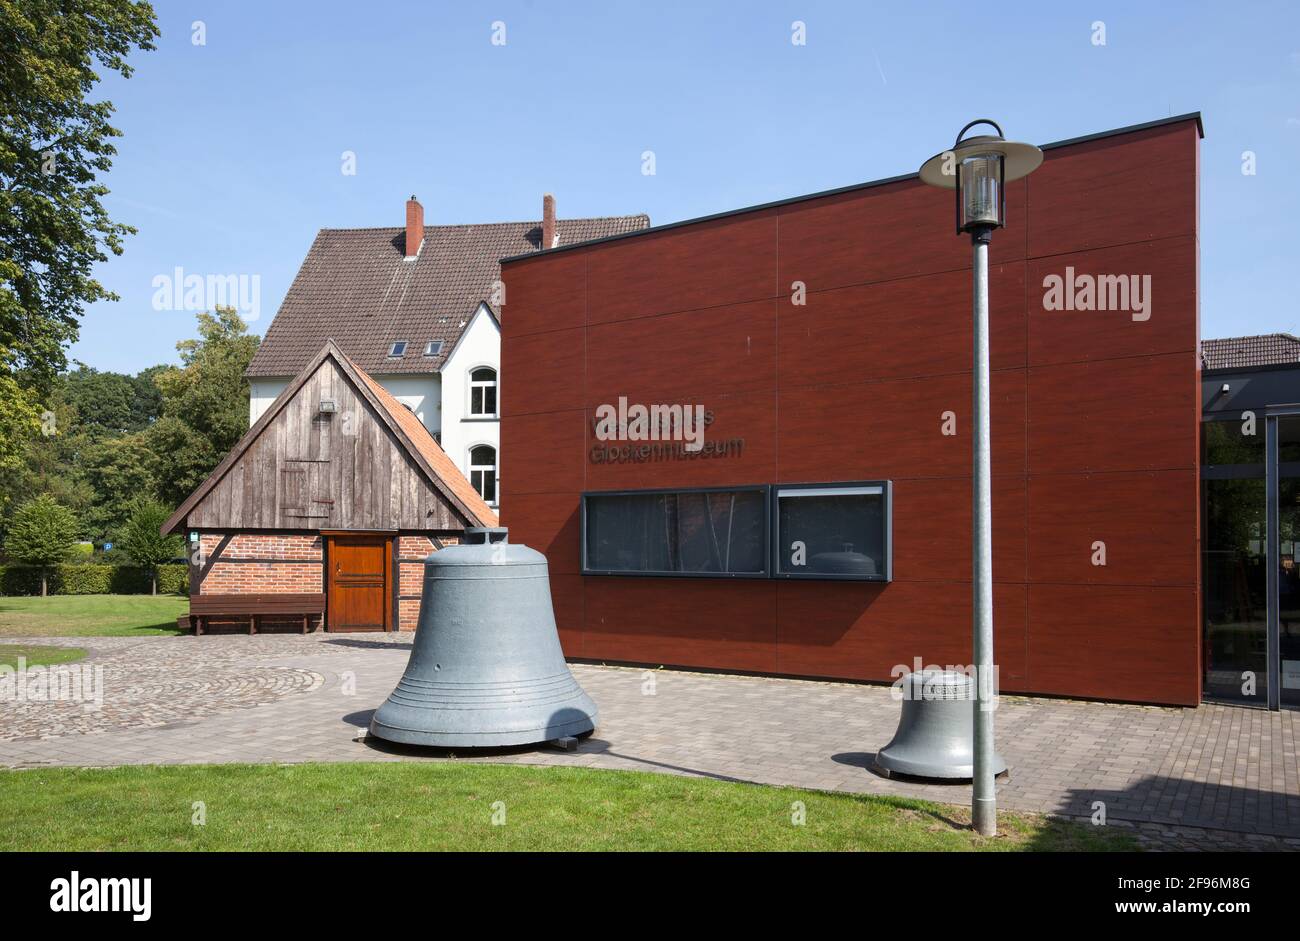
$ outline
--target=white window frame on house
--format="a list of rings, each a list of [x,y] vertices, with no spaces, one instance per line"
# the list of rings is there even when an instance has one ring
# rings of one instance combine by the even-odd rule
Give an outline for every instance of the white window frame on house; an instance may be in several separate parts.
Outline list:
[[[498,499],[497,463],[499,459],[497,446],[489,442],[481,442],[470,445],[467,449],[467,456],[466,465],[469,471],[468,476],[471,484],[489,506],[496,507]],[[481,448],[488,448],[492,454],[492,464],[474,464],[474,452]],[[490,478],[492,486],[490,499],[486,492],[483,483]]]
[[[426,343],[424,350],[423,355],[427,357],[433,357],[438,355],[442,352],[443,341],[435,340],[431,340]]]
[[[499,372],[496,366],[485,363],[471,367],[467,371],[468,382],[467,415],[471,418],[499,418],[500,399],[499,390]],[[486,392],[489,388],[493,390],[494,408],[490,411],[475,408],[475,391],[482,390],[481,401],[486,398]],[[490,370],[492,374],[491,380],[481,379],[475,379],[475,374],[482,370]]]
[[[392,341],[389,348],[388,355],[389,358],[400,358],[404,356],[407,345],[407,341],[403,340]]]

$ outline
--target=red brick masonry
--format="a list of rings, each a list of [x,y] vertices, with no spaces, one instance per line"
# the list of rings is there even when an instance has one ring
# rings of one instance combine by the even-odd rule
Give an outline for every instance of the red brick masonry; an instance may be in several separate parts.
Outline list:
[[[423,581],[423,562],[434,549],[431,539],[423,536],[404,535],[399,537],[398,556],[398,617],[399,631],[414,631],[418,625]],[[459,539],[455,537],[438,537],[443,546],[458,544]]]
[[[203,534],[200,539],[201,555],[199,562],[201,568],[214,559],[198,587],[199,594],[227,594],[265,592],[308,593],[323,591],[322,544],[320,536],[237,534],[222,546],[227,537],[219,534]]]

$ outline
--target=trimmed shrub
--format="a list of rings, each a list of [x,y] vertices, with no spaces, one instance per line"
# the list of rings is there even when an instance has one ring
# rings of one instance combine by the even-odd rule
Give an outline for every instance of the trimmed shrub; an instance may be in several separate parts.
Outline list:
[[[158,568],[158,593],[163,594],[172,594],[189,595],[189,566],[182,563],[161,564]]]
[[[133,594],[150,593],[151,587],[151,581],[147,570],[139,567],[122,565],[110,566],[112,572],[108,591],[115,594]]]
[[[55,567],[51,580],[51,594],[75,595],[98,594],[109,593],[114,567],[110,565],[87,563],[65,564]]]
[[[40,571],[39,567],[18,564],[9,564],[0,569],[0,594],[7,595],[40,595]]]
[[[111,594],[145,594],[150,593],[151,583],[149,570],[140,567],[99,563],[64,563],[50,568],[48,588],[50,594],[69,595]],[[11,563],[0,567],[0,596],[39,595],[41,586],[41,567]],[[176,563],[159,566],[159,593],[188,594],[188,568],[186,564]]]

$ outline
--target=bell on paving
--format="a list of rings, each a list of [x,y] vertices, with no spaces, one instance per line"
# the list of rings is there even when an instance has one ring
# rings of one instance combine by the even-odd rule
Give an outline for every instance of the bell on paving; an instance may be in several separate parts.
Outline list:
[[[973,775],[973,733],[974,713],[977,703],[977,686],[973,678],[959,671],[932,671],[909,673],[900,682],[903,699],[899,725],[891,742],[879,751],[875,759],[876,766],[885,772],[920,777],[947,779],[970,779]],[[993,763],[995,775],[1007,770],[1006,762],[995,752]]]
[[[573,677],[561,649],[552,609],[546,556],[525,546],[508,543],[506,528],[470,528],[465,531],[463,544],[434,551],[425,561],[421,608],[412,653],[403,678],[371,720],[370,734],[393,742],[439,747],[495,747],[544,742],[594,731],[598,709]]]

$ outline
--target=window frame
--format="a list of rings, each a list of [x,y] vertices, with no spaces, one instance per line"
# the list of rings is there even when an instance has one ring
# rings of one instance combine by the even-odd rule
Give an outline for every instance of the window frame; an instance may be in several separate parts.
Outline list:
[[[422,356],[432,358],[441,355],[443,346],[443,341],[439,340],[428,340],[425,345]]]
[[[773,578],[798,580],[871,582],[888,583],[893,580],[892,536],[893,500],[892,480],[878,480],[825,482],[821,483],[784,483],[772,485],[769,502],[769,523],[771,555],[768,566]],[[782,496],[801,491],[818,492],[828,495],[838,492],[846,493],[867,488],[879,488],[883,502],[882,515],[882,541],[883,571],[874,575],[862,575],[850,573],[798,572],[782,571],[779,554],[784,543],[780,531],[780,501]]]
[[[482,494],[481,490],[474,488],[479,495],[489,507],[496,507],[499,502],[499,448],[490,442],[483,441],[468,446],[466,450],[466,464],[467,472],[466,477],[473,488],[473,476],[477,470],[485,470],[489,465],[476,465],[473,460],[473,454],[475,450],[486,447],[493,450],[493,462],[491,466],[493,486],[493,498],[490,500]]]
[[[482,363],[477,365],[469,367],[466,371],[467,384],[466,415],[471,418],[500,418],[500,393],[499,389],[500,371],[498,367],[488,363]],[[495,408],[490,412],[485,411],[479,412],[474,411],[474,392],[476,388],[485,390],[489,388],[494,389],[494,400]],[[493,378],[489,384],[486,380],[474,380],[474,373],[483,369],[490,369],[493,373]]]
[[[393,340],[388,349],[387,358],[396,359],[404,358],[409,343],[405,340]],[[397,349],[400,345],[400,350]]]
[[[727,580],[741,579],[762,580],[771,578],[772,538],[770,504],[771,484],[747,484],[742,485],[699,487],[679,487],[598,491],[584,491],[580,497],[580,573],[584,576],[604,576],[642,578],[705,578]],[[763,524],[763,570],[759,572],[741,572],[638,571],[594,569],[588,565],[588,507],[590,498],[636,496],[650,496],[672,494],[727,493],[741,492],[760,492],[764,503]]]

